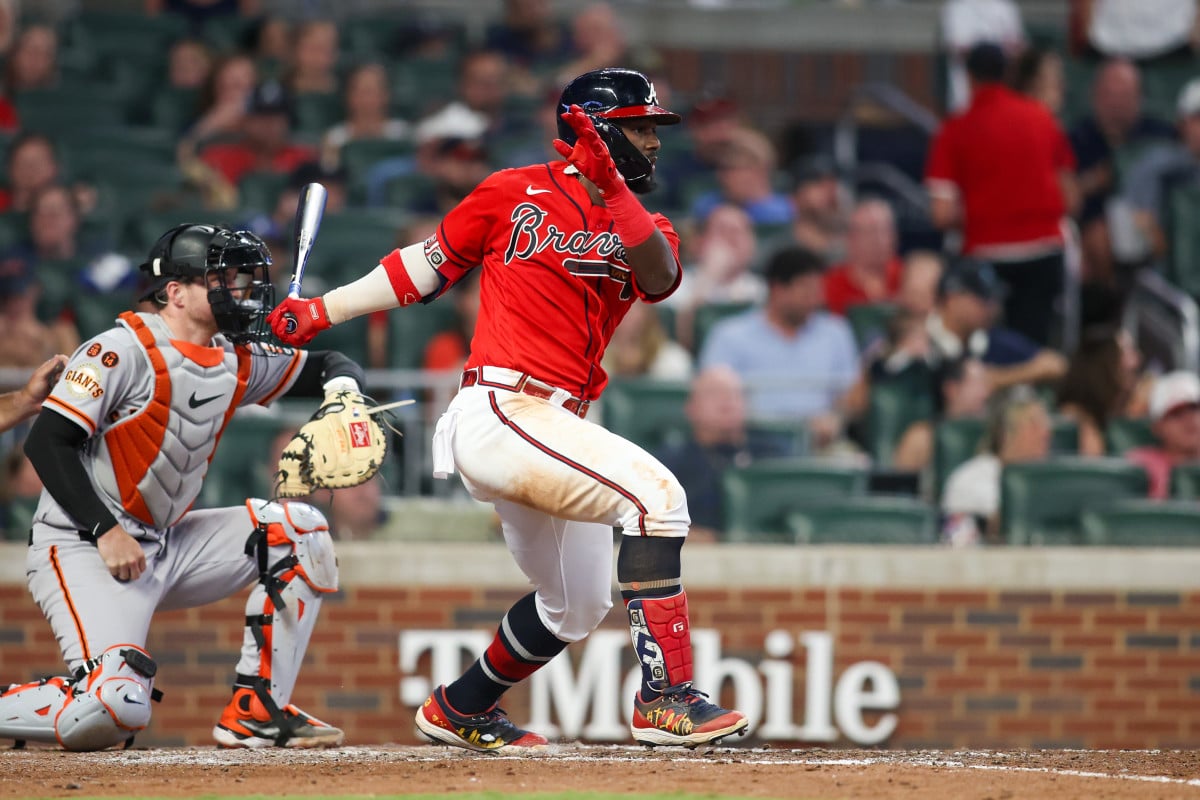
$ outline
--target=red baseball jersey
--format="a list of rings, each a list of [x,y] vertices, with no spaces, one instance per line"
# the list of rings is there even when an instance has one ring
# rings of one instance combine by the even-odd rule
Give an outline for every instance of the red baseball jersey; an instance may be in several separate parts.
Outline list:
[[[495,366],[518,370],[589,401],[597,398],[608,381],[600,362],[615,329],[635,299],[656,302],[666,298],[679,284],[679,280],[665,293],[649,298],[640,288],[625,259],[625,253],[607,207],[593,205],[586,189],[562,161],[500,171],[491,175],[446,216],[435,235],[425,242],[426,256],[447,282],[442,293],[475,266],[482,265],[480,291],[481,305],[466,367]],[[667,217],[655,213],[654,220],[679,260],[679,238]],[[383,261],[388,270],[398,267],[398,257]]]
[[[1002,86],[977,87],[968,110],[945,121],[932,143],[926,170],[926,181],[929,185],[952,184],[960,192],[963,209],[963,252],[969,254],[988,246],[1061,241],[1060,223],[1067,210],[1058,174],[1075,170],[1074,155],[1067,137],[1053,116],[1040,104]]]

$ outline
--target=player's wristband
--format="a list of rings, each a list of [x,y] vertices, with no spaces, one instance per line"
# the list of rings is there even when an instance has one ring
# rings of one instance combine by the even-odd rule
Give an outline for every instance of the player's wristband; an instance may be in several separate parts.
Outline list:
[[[118,525],[116,519],[110,515],[106,521],[101,521],[94,524],[87,530],[79,530],[79,536],[81,540],[96,545],[99,539]]]
[[[657,228],[652,217],[641,204],[635,194],[623,183],[621,189],[604,197],[604,201],[613,219],[615,229],[626,249],[645,243],[655,232]]]
[[[348,376],[342,375],[333,378],[323,384],[324,393],[327,395],[340,391],[350,391],[358,394],[362,394],[361,388],[356,380]]]

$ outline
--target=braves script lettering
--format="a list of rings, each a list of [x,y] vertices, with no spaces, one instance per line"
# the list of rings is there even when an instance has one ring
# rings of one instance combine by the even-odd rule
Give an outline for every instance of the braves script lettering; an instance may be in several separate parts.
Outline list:
[[[515,259],[527,259],[549,248],[556,252],[580,257],[594,252],[604,259],[611,257],[622,264],[626,263],[624,249],[618,236],[612,232],[563,231],[553,224],[546,225],[543,231],[543,224],[548,216],[546,211],[531,203],[522,203],[515,207],[511,217],[514,225],[504,257],[504,264],[509,264]]]

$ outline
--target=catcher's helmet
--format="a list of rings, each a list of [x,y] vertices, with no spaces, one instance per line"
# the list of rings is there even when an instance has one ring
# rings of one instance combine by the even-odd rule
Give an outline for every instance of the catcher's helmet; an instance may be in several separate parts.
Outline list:
[[[659,106],[653,85],[645,75],[634,70],[619,68],[604,68],[585,73],[572,80],[564,89],[559,101],[559,114],[566,112],[572,104],[577,105],[592,119],[597,131],[606,143],[616,165],[633,192],[644,193],[654,189],[653,164],[627,138],[621,128],[611,121],[649,119],[661,125],[678,124],[682,119],[680,115]],[[558,121],[558,136],[569,145],[574,145],[577,137],[572,128],[560,117]]]
[[[177,225],[162,235],[151,249],[147,261],[139,266],[150,282],[141,295],[140,300],[155,299],[170,281],[216,279],[209,284],[208,297],[218,329],[231,341],[238,343],[266,339],[268,332],[264,319],[274,305],[274,291],[268,270],[272,262],[267,245],[256,235],[247,231],[236,231],[224,225],[192,224]]]

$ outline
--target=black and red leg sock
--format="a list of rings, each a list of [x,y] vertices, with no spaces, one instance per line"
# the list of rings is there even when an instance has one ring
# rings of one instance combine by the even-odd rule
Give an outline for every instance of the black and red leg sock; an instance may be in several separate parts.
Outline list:
[[[461,677],[446,687],[446,699],[459,713],[472,714],[491,709],[507,689],[528,677],[560,653],[569,644],[550,633],[537,614],[534,593],[530,593],[513,605],[502,620],[492,642],[482,656],[473,663]]]

